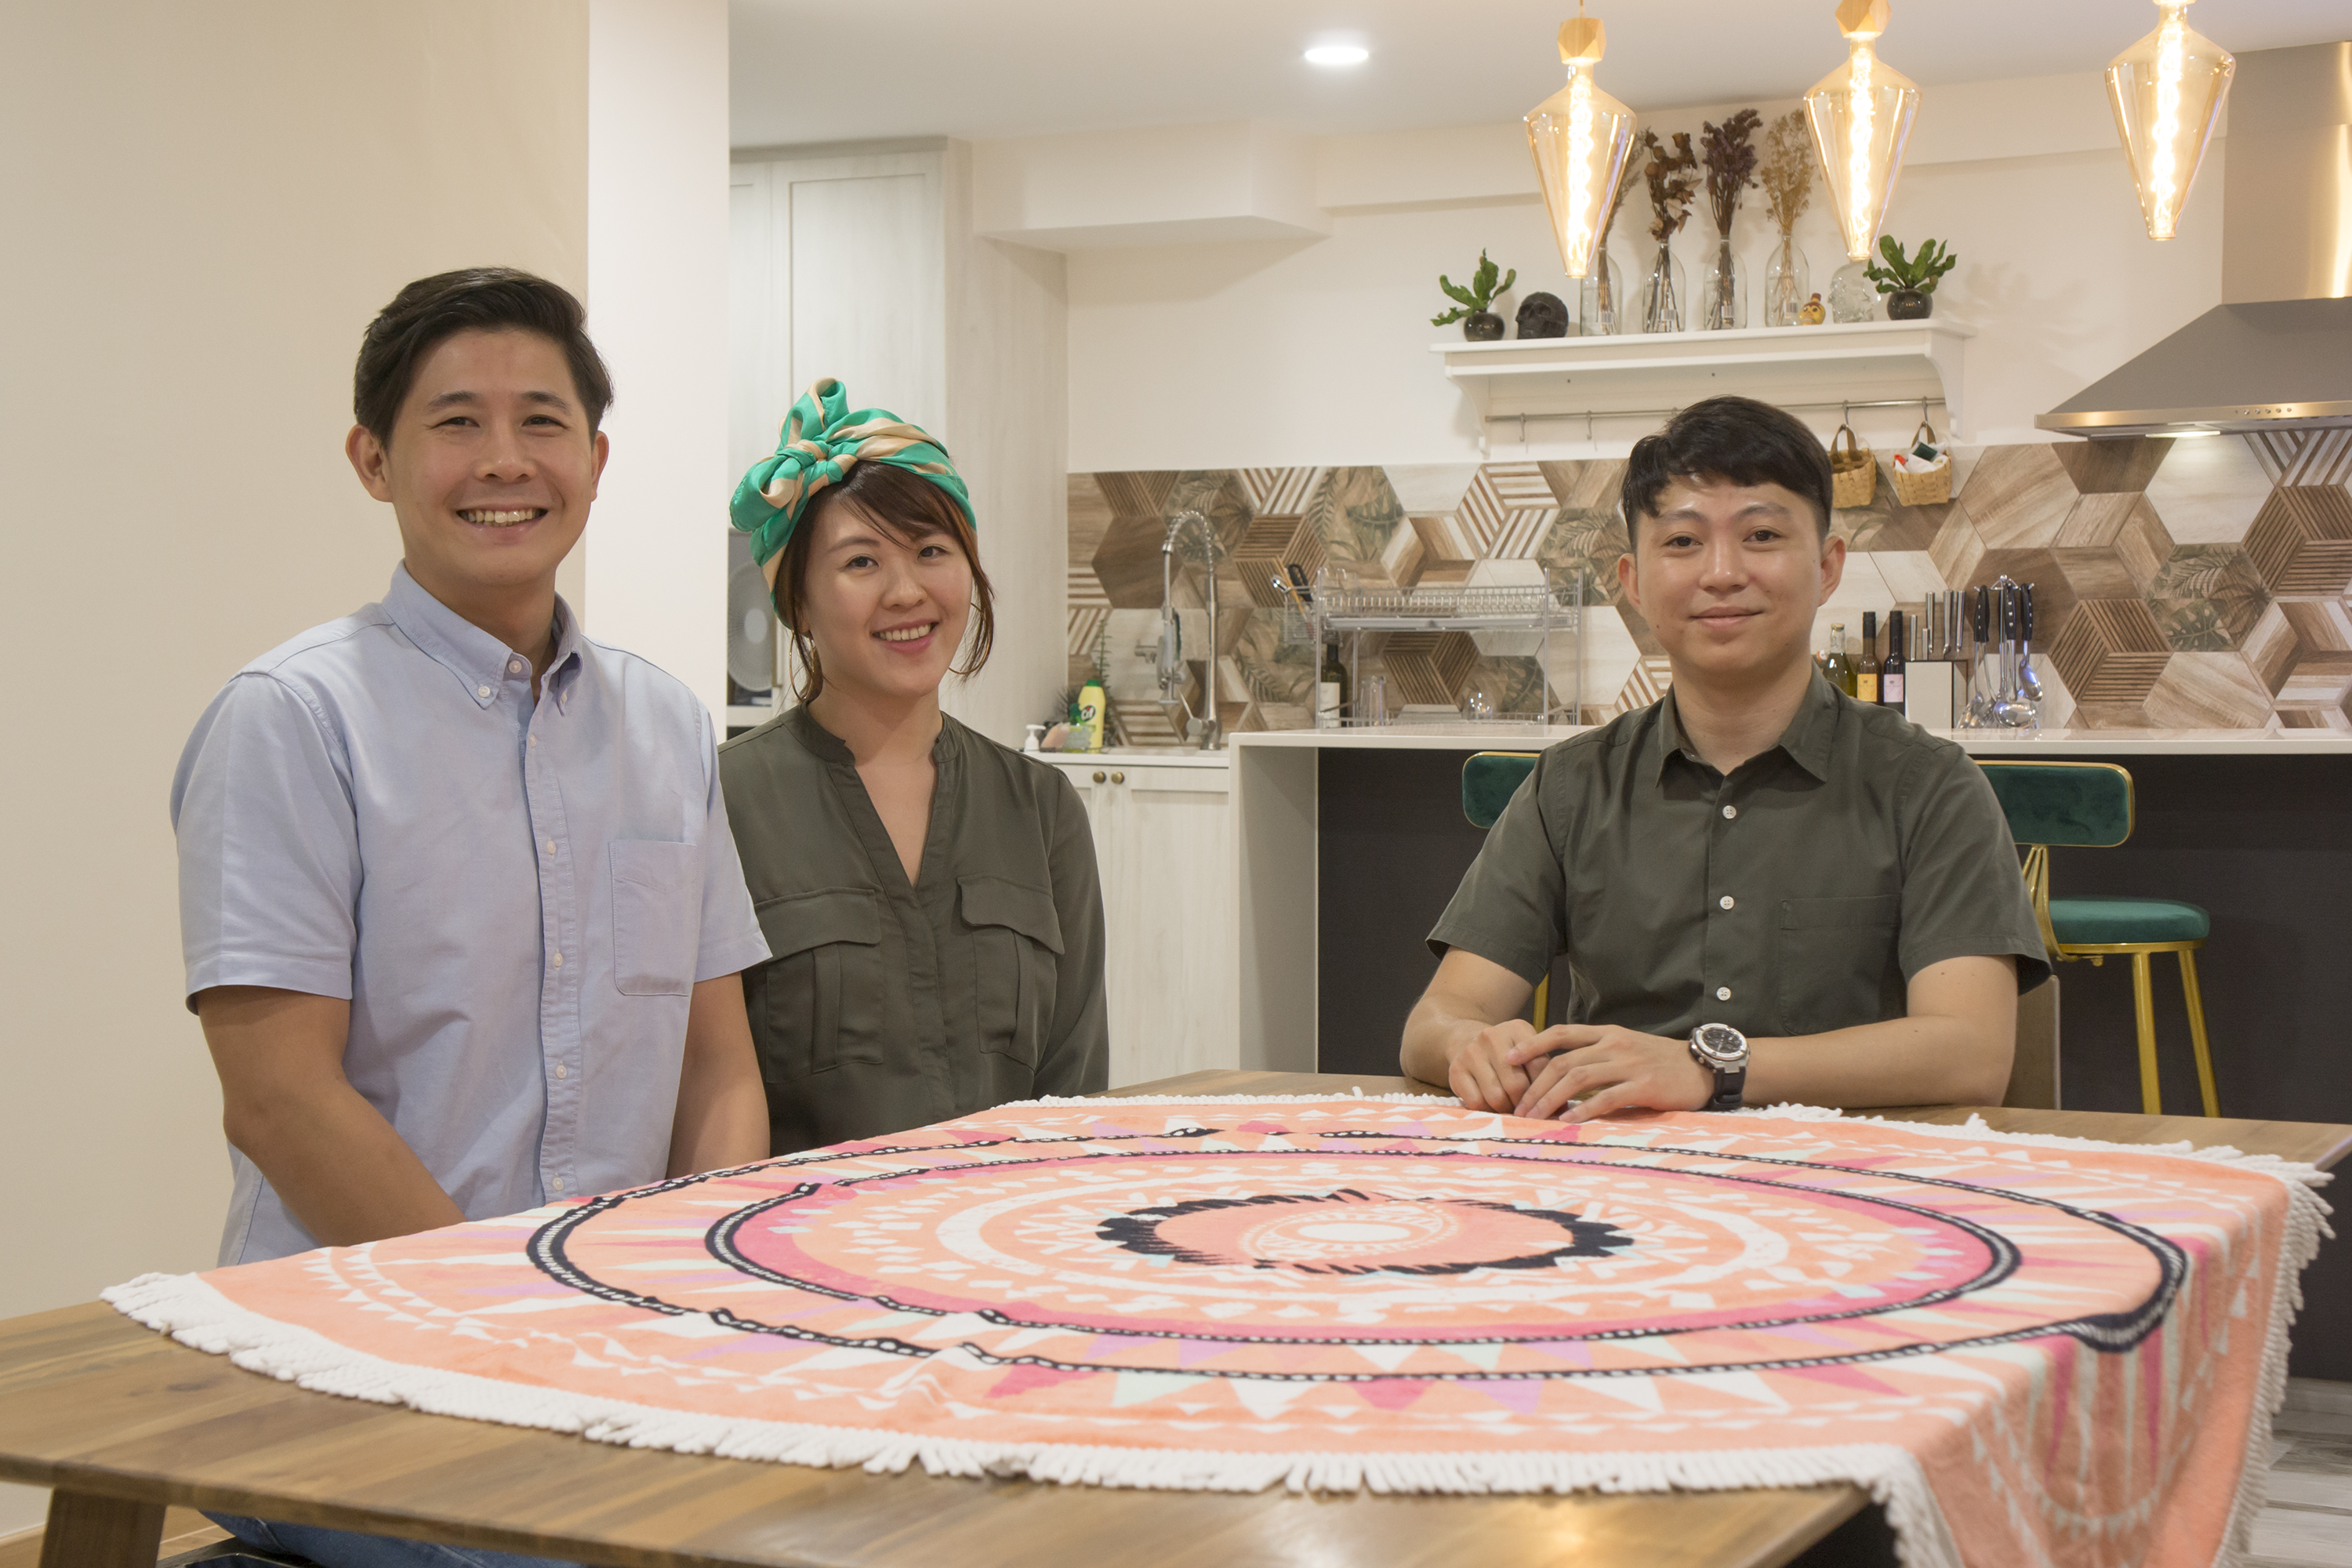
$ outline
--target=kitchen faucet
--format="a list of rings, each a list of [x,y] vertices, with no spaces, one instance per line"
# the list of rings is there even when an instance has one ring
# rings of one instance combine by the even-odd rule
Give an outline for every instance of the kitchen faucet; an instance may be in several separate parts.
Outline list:
[[[1189,510],[1170,516],[1162,546],[1163,575],[1159,645],[1153,654],[1162,701],[1181,705],[1187,717],[1186,738],[1207,751],[1218,744],[1217,546],[1213,527],[1201,511]],[[1210,643],[1205,662],[1205,716],[1194,713],[1187,698],[1181,619],[1172,601],[1178,539],[1188,522],[1198,531],[1202,543],[1206,584],[1205,594]]]

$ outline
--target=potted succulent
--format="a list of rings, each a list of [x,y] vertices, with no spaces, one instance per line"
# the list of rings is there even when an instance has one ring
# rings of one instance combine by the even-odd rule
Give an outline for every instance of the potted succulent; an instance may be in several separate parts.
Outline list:
[[[1864,271],[1879,292],[1887,296],[1887,314],[1890,320],[1914,320],[1928,318],[1932,310],[1932,297],[1938,280],[1957,265],[1957,258],[1932,237],[1922,241],[1916,255],[1906,259],[1904,247],[1890,236],[1881,236],[1880,251],[1889,264],[1884,268],[1872,264]]]
[[[1431,319],[1433,325],[1442,326],[1461,320],[1465,339],[1475,342],[1494,342],[1503,338],[1505,326],[1502,317],[1488,309],[1495,300],[1511,288],[1517,278],[1515,268],[1497,281],[1498,269],[1482,248],[1480,261],[1467,286],[1454,285],[1445,275],[1440,274],[1439,283],[1445,295],[1457,302],[1456,307]]]

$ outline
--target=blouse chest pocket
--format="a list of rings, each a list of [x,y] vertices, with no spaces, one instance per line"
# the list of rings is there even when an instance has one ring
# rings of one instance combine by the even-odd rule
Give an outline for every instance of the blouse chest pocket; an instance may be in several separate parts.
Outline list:
[[[691,844],[646,840],[618,840],[609,843],[609,855],[615,986],[627,995],[683,995],[690,994],[698,947],[701,893],[698,847]]]
[[[751,999],[763,1077],[770,1081],[791,1081],[850,1062],[879,1063],[883,1058],[886,989],[882,947],[882,913],[878,894],[864,888],[820,889],[763,901],[755,910],[772,960],[755,973],[759,995]]]
[[[1792,1036],[1817,1033],[1878,1021],[1905,1011],[1901,976],[1894,971],[1902,900],[1899,894],[1784,900],[1780,902],[1774,967],[1783,1028]]]
[[[1051,893],[994,876],[971,875],[959,878],[962,919],[972,930],[975,973],[975,1018],[982,1049],[1010,1057],[1024,1067],[1034,1068],[1053,1012],[1058,959],[1065,944]]]

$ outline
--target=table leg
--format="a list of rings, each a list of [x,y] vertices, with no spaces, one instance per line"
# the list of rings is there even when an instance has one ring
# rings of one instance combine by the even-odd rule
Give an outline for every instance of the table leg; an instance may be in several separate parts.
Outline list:
[[[42,1542],[41,1568],[153,1568],[158,1557],[165,1509],[161,1502],[132,1501],[60,1489],[53,1490]]]

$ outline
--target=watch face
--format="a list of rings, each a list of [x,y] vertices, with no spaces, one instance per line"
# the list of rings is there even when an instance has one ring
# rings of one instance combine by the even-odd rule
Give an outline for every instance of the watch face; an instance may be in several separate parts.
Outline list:
[[[1692,1037],[1693,1045],[1702,1057],[1725,1067],[1743,1066],[1748,1055],[1748,1043],[1740,1031],[1727,1025],[1709,1024],[1700,1026]]]

